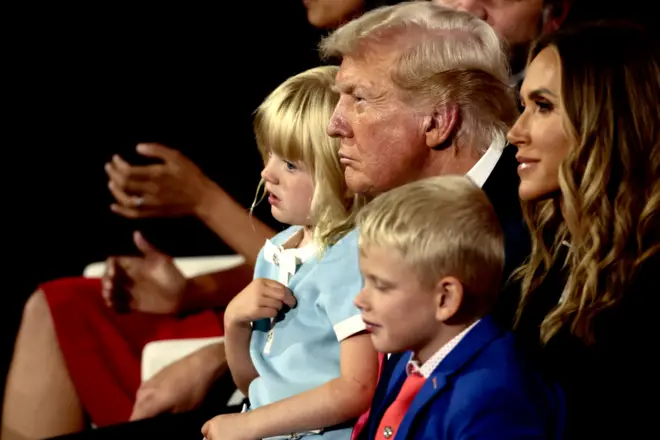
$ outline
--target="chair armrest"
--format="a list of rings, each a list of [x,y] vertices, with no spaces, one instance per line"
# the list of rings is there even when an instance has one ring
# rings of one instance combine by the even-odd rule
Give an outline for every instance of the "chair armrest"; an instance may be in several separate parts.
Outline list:
[[[224,337],[210,337],[208,338],[197,338],[166,340],[153,341],[146,344],[142,351],[141,372],[141,377],[142,381],[148,380],[165,367],[209,345],[222,342],[224,341]]]

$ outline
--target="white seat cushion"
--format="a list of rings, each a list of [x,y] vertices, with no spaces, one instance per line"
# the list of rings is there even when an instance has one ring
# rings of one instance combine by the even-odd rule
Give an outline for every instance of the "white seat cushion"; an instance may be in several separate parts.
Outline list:
[[[187,277],[193,277],[199,275],[233,268],[243,264],[244,258],[239,255],[225,255],[221,256],[184,257],[174,258],[174,263],[182,272]],[[105,262],[97,262],[89,265],[84,269],[83,276],[88,278],[101,277],[105,270]]]

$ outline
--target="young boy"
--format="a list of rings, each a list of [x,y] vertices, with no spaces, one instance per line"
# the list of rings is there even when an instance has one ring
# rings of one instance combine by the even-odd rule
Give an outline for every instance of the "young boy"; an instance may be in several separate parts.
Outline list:
[[[504,261],[503,236],[495,213],[486,195],[466,177],[447,176],[427,179],[406,185],[382,194],[365,207],[358,217],[361,272],[364,277],[364,288],[355,299],[376,349],[382,353],[390,353],[383,367],[369,417],[360,435],[360,439],[554,439],[562,436],[564,408],[561,391],[545,383],[539,374],[517,352],[512,334],[498,329],[488,314],[497,297]]]

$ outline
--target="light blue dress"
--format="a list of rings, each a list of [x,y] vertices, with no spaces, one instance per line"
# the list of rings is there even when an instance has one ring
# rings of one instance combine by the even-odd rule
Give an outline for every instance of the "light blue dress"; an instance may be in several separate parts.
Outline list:
[[[249,398],[252,409],[269,404],[318,387],[340,376],[340,341],[365,329],[359,310],[352,302],[362,287],[362,279],[359,269],[357,231],[353,231],[325,251],[320,260],[315,244],[298,249],[283,250],[281,246],[302,228],[291,227],[276,236],[261,250],[255,268],[255,278],[266,278],[282,282],[290,288],[297,300],[296,308],[281,312],[275,320],[265,319],[254,322],[250,345],[251,358],[259,375],[249,386]],[[351,429],[347,428],[305,437],[306,439],[345,440],[350,438]]]

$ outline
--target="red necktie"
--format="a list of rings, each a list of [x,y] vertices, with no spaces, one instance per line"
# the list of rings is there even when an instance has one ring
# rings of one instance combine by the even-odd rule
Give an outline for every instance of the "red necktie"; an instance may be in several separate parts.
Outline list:
[[[417,373],[411,373],[405,380],[399,393],[395,399],[385,412],[379,426],[375,436],[376,440],[388,440],[394,438],[401,423],[413,400],[425,382],[425,378],[421,375]]]

